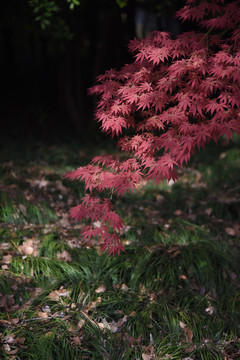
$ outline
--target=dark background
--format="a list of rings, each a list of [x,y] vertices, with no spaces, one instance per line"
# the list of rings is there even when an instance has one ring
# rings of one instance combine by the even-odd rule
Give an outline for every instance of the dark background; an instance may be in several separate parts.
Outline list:
[[[58,10],[51,12],[48,18],[45,9],[37,13],[30,4],[30,0],[0,0],[0,7],[0,105],[1,139],[29,139],[50,140],[54,138],[74,137],[78,139],[85,138],[91,134],[99,135],[99,129],[94,120],[94,112],[96,101],[95,97],[89,97],[86,90],[94,84],[96,77],[111,68],[119,68],[127,62],[131,62],[132,58],[127,49],[128,42],[135,37],[144,37],[149,31],[156,30],[169,31],[175,35],[188,29],[174,19],[174,12],[183,6],[184,1],[128,0],[127,5],[122,8],[113,0],[83,0],[72,11],[67,0],[54,0]],[[46,4],[52,1],[44,0]],[[36,20],[37,14],[41,19]]]

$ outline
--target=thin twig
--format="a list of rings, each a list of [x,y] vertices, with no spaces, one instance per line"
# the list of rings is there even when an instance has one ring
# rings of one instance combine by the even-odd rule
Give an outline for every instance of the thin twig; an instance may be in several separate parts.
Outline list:
[[[39,317],[28,319],[23,319],[20,321],[21,323],[25,322],[36,321],[41,320],[45,320],[57,318],[63,318],[66,316],[64,315],[58,315],[56,316],[51,316],[45,317],[43,318]]]

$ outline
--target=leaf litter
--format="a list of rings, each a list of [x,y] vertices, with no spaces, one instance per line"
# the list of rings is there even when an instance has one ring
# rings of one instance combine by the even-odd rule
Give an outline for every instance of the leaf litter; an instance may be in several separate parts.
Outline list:
[[[77,201],[75,195],[59,180],[48,180],[49,173],[36,167],[28,170],[28,179],[22,181],[30,185],[24,192],[25,200],[16,205],[21,213],[27,218],[29,201],[39,205],[43,201],[49,202],[57,215],[56,220],[51,220],[46,224],[34,224],[26,222],[22,224],[0,224],[0,230],[10,234],[0,242],[2,276],[7,275],[11,287],[6,293],[1,290],[0,299],[0,307],[7,316],[0,319],[0,327],[5,330],[1,333],[1,341],[5,353],[11,356],[19,355],[28,344],[26,336],[16,336],[15,330],[21,328],[29,328],[30,324],[42,322],[49,324],[57,319],[64,321],[69,325],[70,340],[72,345],[80,349],[86,347],[84,332],[87,324],[91,324],[106,334],[109,332],[117,338],[119,334],[129,347],[138,348],[142,358],[146,360],[167,358],[171,359],[171,355],[156,353],[157,347],[153,339],[147,340],[146,335],[138,336],[131,331],[132,321],[137,321],[139,316],[139,309],[131,307],[131,311],[127,311],[124,306],[118,308],[114,315],[101,315],[101,310],[108,302],[109,292],[121,292],[125,296],[131,296],[133,291],[130,283],[117,280],[111,285],[100,282],[94,285],[94,289],[89,297],[85,289],[79,292],[78,302],[71,299],[72,290],[67,283],[57,287],[57,284],[46,296],[46,291],[42,285],[34,284],[35,278],[34,271],[30,269],[28,277],[24,276],[23,269],[19,268],[17,277],[12,271],[12,265],[16,259],[26,262],[33,258],[38,259],[43,236],[56,232],[60,242],[62,238],[68,248],[55,252],[54,258],[61,263],[67,263],[71,265],[75,259],[74,251],[95,246],[98,252],[97,242],[78,238],[78,232],[82,225],[73,222],[67,215],[67,210],[71,204]],[[132,221],[128,224],[125,241],[127,246],[135,245],[136,240],[127,237],[137,227],[139,242],[145,233],[144,225],[156,223],[159,234],[167,236],[170,231],[175,231],[174,217],[186,220],[205,216],[209,224],[204,224],[205,228],[221,221],[222,229],[232,242],[239,234],[239,226],[237,221],[216,217],[214,208],[207,198],[204,204],[195,206],[195,199],[190,199],[187,207],[183,208],[176,204],[175,208],[167,210],[162,209],[169,201],[170,194],[174,194],[175,185],[170,186],[160,194],[154,193],[151,199],[146,198],[148,184],[144,183],[136,190],[136,196],[140,196],[140,201],[129,203],[127,211]],[[180,281],[184,281],[208,298],[208,305],[202,308],[202,314],[215,319],[218,315],[216,304],[218,297],[215,290],[209,291],[198,286],[193,280],[189,274],[183,272],[179,269],[178,277]],[[185,351],[190,354],[181,358],[190,360],[195,350],[194,335],[195,330],[183,320],[178,323],[181,333],[179,346],[185,343]],[[156,306],[159,300],[174,290],[168,289],[162,289],[158,292],[153,291],[140,282],[138,290],[138,301],[147,301],[148,306]],[[180,182],[186,186],[190,183],[192,189],[202,189],[207,187],[203,176],[198,169],[196,173],[182,170]],[[17,199],[18,186],[17,181],[19,177],[17,171],[10,174],[17,184],[5,185],[0,190],[13,195],[12,199]],[[171,245],[165,250],[169,257],[174,261],[182,256],[182,245]],[[164,245],[160,243],[147,245],[149,254],[164,249]],[[239,288],[239,275],[231,271],[229,280]],[[154,315],[149,310],[148,317],[150,329],[154,326]],[[236,358],[239,349],[226,352],[228,358]],[[144,223],[140,222],[135,213],[139,210],[144,217]],[[39,174],[37,178],[30,179],[30,173]],[[223,197],[216,193],[216,197],[221,204]],[[23,294],[23,286],[27,291],[27,298]],[[28,315],[29,309],[34,309],[33,315]],[[39,300],[45,293],[43,304]],[[195,177],[195,185],[191,184],[193,180],[192,173]],[[206,339],[205,343],[211,343],[211,339]],[[213,198],[212,192],[208,199]],[[196,229],[193,225],[193,234]],[[145,309],[141,307],[140,313]],[[234,248],[237,248],[234,241]]]

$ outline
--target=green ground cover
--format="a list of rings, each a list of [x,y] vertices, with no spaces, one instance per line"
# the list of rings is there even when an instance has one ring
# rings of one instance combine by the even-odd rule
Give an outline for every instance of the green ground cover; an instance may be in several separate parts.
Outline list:
[[[97,241],[86,242],[80,235],[81,224],[75,223],[68,218],[68,211],[83,195],[83,185],[63,180],[63,175],[68,171],[87,163],[94,155],[112,150],[104,145],[55,144],[3,145],[0,155],[0,323],[1,359],[71,360],[82,359],[126,360],[177,359],[193,360],[240,359],[240,145],[239,137],[229,144],[223,140],[219,146],[212,144],[204,151],[196,154],[189,166],[181,169],[179,182],[175,184],[158,184],[143,182],[134,192],[113,201],[126,222],[126,232],[121,236],[127,252],[116,258],[101,253]]]

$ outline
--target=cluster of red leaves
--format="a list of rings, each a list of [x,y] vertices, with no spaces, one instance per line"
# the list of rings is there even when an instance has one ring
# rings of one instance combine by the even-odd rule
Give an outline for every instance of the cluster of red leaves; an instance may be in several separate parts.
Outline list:
[[[102,131],[118,138],[117,145],[120,150],[127,153],[129,159],[122,161],[116,160],[111,156],[98,156],[93,159],[91,164],[67,174],[67,178],[84,180],[89,194],[84,197],[81,204],[71,210],[71,216],[77,220],[88,219],[92,222],[98,222],[98,226],[90,225],[86,226],[83,232],[85,237],[99,237],[103,243],[103,250],[107,250],[114,255],[122,250],[119,234],[123,227],[123,222],[113,209],[110,200],[100,198],[97,194],[109,192],[122,196],[125,192],[134,189],[143,177],[159,182],[164,180],[177,179],[176,168],[188,162],[195,149],[204,147],[210,139],[217,141],[224,133],[229,140],[234,132],[240,133],[240,30],[239,26],[240,12],[240,1],[225,2],[221,0],[203,1],[188,0],[185,7],[177,12],[177,18],[184,20],[195,20],[204,32],[186,32],[173,40],[167,32],[154,32],[148,37],[142,40],[132,40],[129,46],[130,51],[135,55],[135,60],[132,64],[126,65],[119,71],[111,70],[98,77],[98,85],[90,89],[90,93],[100,95],[96,116],[101,125]],[[131,135],[127,135],[130,128]]]

